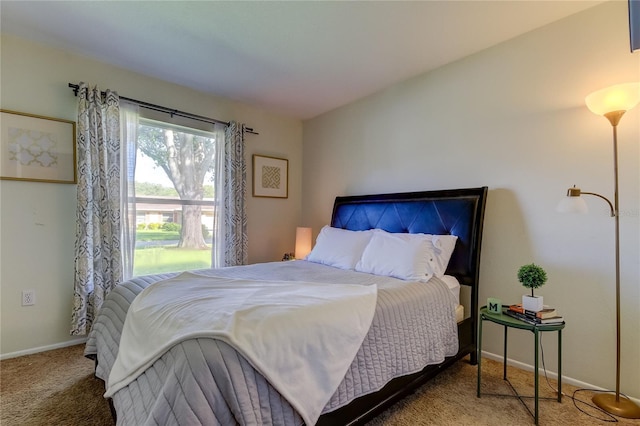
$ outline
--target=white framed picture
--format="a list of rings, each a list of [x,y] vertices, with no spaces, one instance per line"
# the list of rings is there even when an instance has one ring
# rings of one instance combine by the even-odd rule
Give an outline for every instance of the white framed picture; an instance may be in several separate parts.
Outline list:
[[[76,122],[7,110],[0,110],[1,117],[0,144],[0,179],[76,184]]]
[[[253,197],[283,198],[288,198],[288,160],[280,158],[258,155],[253,154]]]

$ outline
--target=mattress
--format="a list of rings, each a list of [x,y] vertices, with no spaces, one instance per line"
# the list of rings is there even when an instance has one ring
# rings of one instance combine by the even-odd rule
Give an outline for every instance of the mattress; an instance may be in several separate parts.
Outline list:
[[[338,269],[303,261],[271,263],[203,271],[198,273],[249,279],[265,279],[371,285],[378,286],[378,299],[372,325],[341,383],[322,411],[326,413],[342,407],[358,397],[379,390],[391,379],[420,371],[428,364],[436,364],[457,353],[456,298],[446,281],[435,278],[427,283],[410,283],[390,278]],[[173,346],[132,383],[115,393],[112,398],[120,425],[168,424],[271,424],[302,425],[302,418],[262,375],[229,344],[215,339],[203,338],[189,340]],[[117,356],[121,332],[130,303],[140,291],[154,282],[171,278],[175,273],[135,278],[120,285],[107,297],[91,331],[84,354],[97,359],[96,375],[106,381]]]

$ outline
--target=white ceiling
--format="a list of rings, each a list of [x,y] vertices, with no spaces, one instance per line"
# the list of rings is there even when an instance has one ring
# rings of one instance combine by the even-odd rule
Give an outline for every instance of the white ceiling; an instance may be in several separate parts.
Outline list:
[[[598,4],[603,1],[504,1],[473,0],[469,1],[232,1],[2,1],[0,7],[2,32],[44,43],[124,68],[198,90],[269,109],[273,112],[304,119],[310,118],[375,92],[392,84],[459,59],[534,29]]]

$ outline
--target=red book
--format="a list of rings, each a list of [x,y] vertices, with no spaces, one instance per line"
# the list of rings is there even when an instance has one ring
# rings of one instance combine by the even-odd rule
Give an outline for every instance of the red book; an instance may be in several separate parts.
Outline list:
[[[549,318],[557,316],[556,309],[547,307],[540,311],[535,311],[525,310],[521,304],[514,304],[509,306],[509,310],[525,315],[532,318],[543,319]]]
[[[513,304],[509,306],[509,310],[523,314],[525,314],[525,310],[522,305],[523,304]]]

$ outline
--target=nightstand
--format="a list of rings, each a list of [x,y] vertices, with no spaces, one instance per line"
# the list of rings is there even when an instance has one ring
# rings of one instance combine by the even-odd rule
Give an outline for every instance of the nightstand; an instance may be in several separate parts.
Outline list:
[[[558,380],[557,401],[561,403],[561,379],[562,375],[561,366],[561,336],[562,330],[565,326],[564,322],[559,324],[555,324],[533,325],[502,313],[503,314],[495,314],[488,312],[486,305],[480,309],[478,327],[478,346],[477,359],[478,363],[477,384],[477,397],[481,398],[481,363],[482,341],[482,329],[484,321],[488,321],[504,326],[503,379],[508,383],[515,395],[494,395],[497,396],[513,396],[518,398],[533,417],[536,425],[538,424],[539,402],[539,368],[539,333],[544,332],[558,332]],[[535,360],[534,365],[535,370],[534,375],[535,379],[534,412],[532,413],[529,407],[524,402],[522,398],[511,384],[507,377],[507,337],[509,328],[531,331],[534,335]],[[508,308],[503,306],[503,312]],[[541,398],[544,399],[556,399],[554,398]]]

